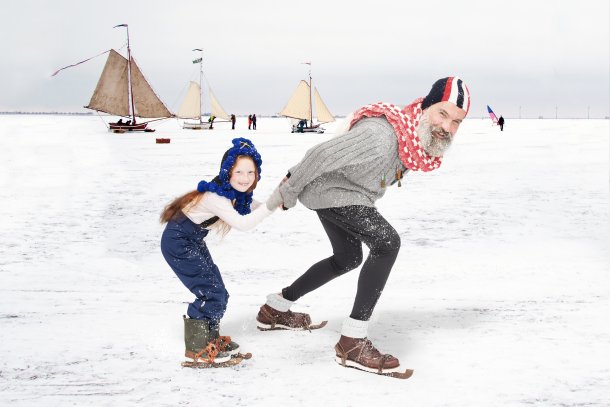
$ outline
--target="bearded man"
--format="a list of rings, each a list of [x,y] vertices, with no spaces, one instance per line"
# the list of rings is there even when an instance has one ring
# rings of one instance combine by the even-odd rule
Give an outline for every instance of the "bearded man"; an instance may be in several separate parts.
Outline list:
[[[310,315],[289,311],[294,301],[343,274],[360,266],[363,260],[362,243],[368,246],[369,254],[361,269],[354,303],[350,316],[343,321],[341,336],[335,347],[336,359],[342,365],[376,373],[390,375],[399,374],[400,364],[398,358],[379,352],[367,337],[368,324],[375,306],[383,290],[400,248],[400,235],[376,209],[375,202],[385,194],[387,188],[396,183],[400,186],[400,180],[407,171],[431,171],[440,167],[443,154],[449,147],[470,106],[470,94],[462,80],[456,76],[437,80],[426,97],[417,99],[403,109],[387,103],[379,103],[365,106],[355,112],[348,132],[312,147],[298,164],[290,169],[287,176],[279,187],[285,209],[294,207],[298,200],[309,209],[315,210],[331,243],[333,255],[313,265],[302,275],[279,293],[270,294],[257,315],[257,327],[262,330],[282,329],[301,330],[312,328]]]

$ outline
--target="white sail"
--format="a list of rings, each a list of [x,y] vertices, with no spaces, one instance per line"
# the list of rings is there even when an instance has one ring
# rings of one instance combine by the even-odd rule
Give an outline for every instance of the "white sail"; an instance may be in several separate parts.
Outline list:
[[[89,103],[86,108],[119,116],[129,116],[128,86],[127,59],[114,50],[110,50],[110,52],[102,73]]]
[[[230,120],[230,117],[225,111],[219,103],[212,91],[209,88],[209,95],[210,97],[212,114],[218,118],[221,118],[226,120]]]
[[[195,82],[191,81],[185,98],[179,110],[178,109],[177,117],[185,119],[195,119],[200,120],[201,112],[201,90],[199,84]]]
[[[330,112],[325,104],[322,100],[316,87],[314,89],[315,107],[317,120],[321,123],[326,123],[330,122],[335,121],[334,117]]]
[[[131,72],[132,88],[135,111],[135,116],[146,118],[157,118],[172,117],[172,114],[158,97],[144,77],[138,66],[133,58],[131,58]]]
[[[279,114],[286,117],[298,119],[311,120],[310,86],[303,80],[301,80],[289,101]]]

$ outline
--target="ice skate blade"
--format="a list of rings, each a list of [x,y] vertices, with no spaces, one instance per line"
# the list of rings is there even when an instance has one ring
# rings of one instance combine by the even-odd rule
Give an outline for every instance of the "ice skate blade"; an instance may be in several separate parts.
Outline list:
[[[199,357],[196,362],[195,362],[195,358],[197,354],[195,352],[187,351],[183,353],[186,358],[187,358],[187,362],[202,363],[205,358]],[[214,359],[214,363],[222,363],[227,361],[231,359],[231,355],[227,352],[220,352]]]
[[[231,357],[235,357],[235,356],[240,354],[240,352],[241,348],[239,347],[230,351],[226,350],[223,352],[227,354]]]
[[[186,361],[181,364],[184,367],[195,368],[199,369],[216,368],[221,368],[235,366],[239,364],[244,360],[252,358],[252,353],[243,354],[239,353],[223,362],[206,363],[204,362]]]
[[[214,360],[214,363],[223,363],[228,361],[231,359],[231,355],[225,352],[223,356],[219,355],[218,354]],[[205,358],[200,358],[196,361],[195,362],[194,355],[189,352],[184,356],[188,359],[187,360],[186,362],[191,363],[204,363],[202,360]]]
[[[350,360],[346,360],[344,365],[340,356],[336,356],[335,360],[339,364],[344,367],[348,367],[367,372],[376,374],[386,376],[403,379],[407,379],[411,377],[414,371],[411,369],[407,369],[402,372],[400,366],[395,368],[389,369],[385,369],[380,373],[377,368],[370,368],[362,365],[356,362]]]
[[[323,328],[329,321],[323,321],[318,324],[311,325],[307,328],[303,327],[291,327],[280,324],[276,324],[272,329],[272,325],[262,323],[257,320],[257,328],[262,331],[279,330],[303,331],[319,329]]]

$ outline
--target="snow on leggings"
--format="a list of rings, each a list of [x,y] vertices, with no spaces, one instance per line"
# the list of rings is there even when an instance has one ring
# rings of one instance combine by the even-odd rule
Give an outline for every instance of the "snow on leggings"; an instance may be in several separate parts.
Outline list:
[[[295,301],[304,295],[318,288],[337,277],[358,267],[363,261],[362,242],[369,247],[369,255],[362,267],[360,272],[355,300],[350,317],[356,319],[365,321],[370,319],[375,306],[382,292],[390,272],[400,249],[400,238],[397,232],[379,213],[375,207],[355,205],[342,207],[321,209],[316,211],[332,245],[333,255],[313,265],[301,276],[289,286],[282,290],[283,297],[291,301]]]

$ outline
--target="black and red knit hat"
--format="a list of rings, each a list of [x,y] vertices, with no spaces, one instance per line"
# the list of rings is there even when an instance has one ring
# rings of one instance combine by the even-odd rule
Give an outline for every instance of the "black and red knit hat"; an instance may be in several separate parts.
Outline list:
[[[447,77],[438,80],[434,83],[428,95],[422,101],[421,109],[423,110],[434,104],[444,101],[451,102],[468,113],[470,105],[470,94],[468,89],[464,82],[458,77]]]

